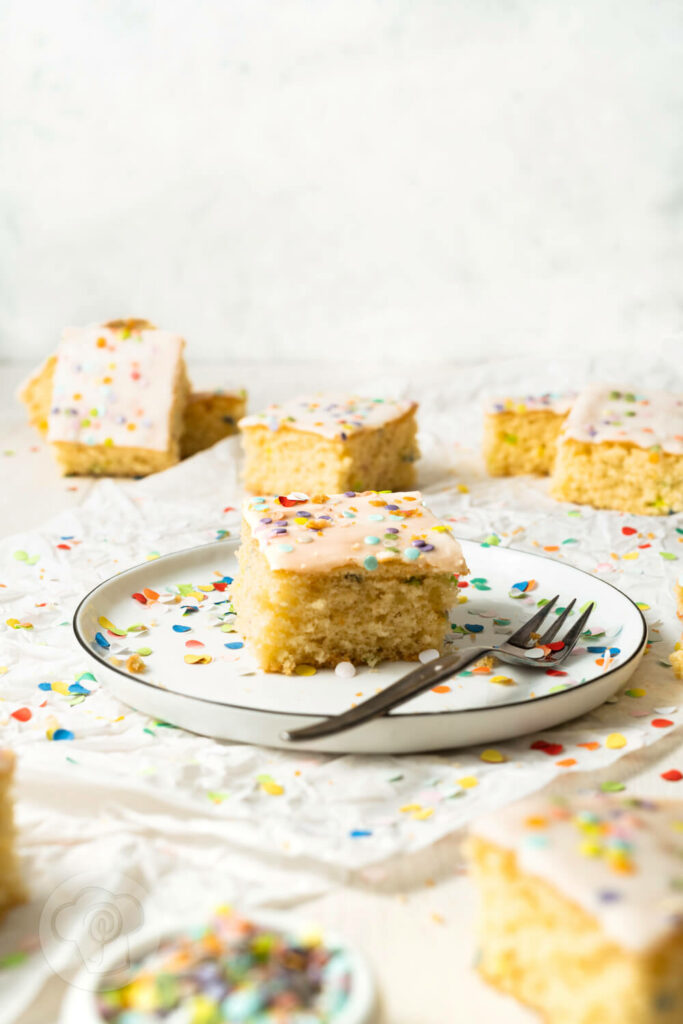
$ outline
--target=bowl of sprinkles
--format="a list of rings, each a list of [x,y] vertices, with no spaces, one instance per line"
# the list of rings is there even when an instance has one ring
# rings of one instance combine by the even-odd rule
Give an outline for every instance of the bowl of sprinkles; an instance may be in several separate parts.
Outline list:
[[[107,975],[107,961],[120,960],[120,950],[112,945],[102,963],[102,973],[97,977],[80,977],[65,1004],[62,1022],[85,1024],[150,1024],[161,1021],[167,1024],[367,1024],[372,1024],[375,1003],[373,983],[368,968],[357,951],[315,929],[292,925],[285,916],[273,915],[255,920],[245,918],[229,907],[218,907],[203,925],[160,934],[148,932],[129,952],[129,966],[123,976],[117,975],[115,986]]]

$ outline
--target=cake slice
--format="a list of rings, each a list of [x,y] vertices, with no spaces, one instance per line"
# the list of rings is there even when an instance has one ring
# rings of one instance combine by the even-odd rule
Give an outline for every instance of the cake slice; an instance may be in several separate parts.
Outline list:
[[[65,330],[51,370],[49,359],[39,376],[42,381],[52,372],[50,406],[47,418],[47,437],[64,475],[141,476],[167,468],[178,461],[188,385],[183,355],[184,341],[179,335],[153,328],[144,321],[132,320]],[[37,394],[29,385],[28,402],[32,403]]]
[[[217,442],[238,432],[237,423],[244,416],[246,403],[246,394],[245,390],[231,391],[218,389],[213,391],[190,392],[185,412],[183,430],[181,441],[181,457],[185,458],[214,445]]]
[[[18,861],[14,846],[15,834],[11,788],[14,768],[14,755],[10,750],[0,750],[0,919],[8,909],[24,900],[24,892],[20,877]]]
[[[673,653],[671,654],[670,659],[677,677],[683,679],[683,633],[681,639]],[[678,607],[678,616],[683,622],[683,574],[678,581],[676,590]]]
[[[419,456],[416,435],[416,403],[345,395],[319,395],[295,399],[282,405],[271,405],[263,412],[240,420],[246,457],[245,484],[249,491],[261,494],[286,494],[293,490],[315,493],[342,493],[347,490],[387,489],[400,490],[411,488],[415,481],[415,463]]]
[[[610,389],[601,385],[592,385],[584,390],[576,400],[562,430],[551,485],[551,494],[558,499],[639,514],[665,515],[683,510],[683,395],[657,391],[637,393]]]
[[[554,464],[559,434],[575,397],[574,393],[547,393],[540,396],[493,398],[486,402],[484,418],[484,456],[488,472],[494,476],[529,474],[547,475],[551,472]]]
[[[239,551],[239,575],[233,597],[239,628],[264,670],[291,674],[298,665],[333,666],[343,661],[373,665],[385,659],[416,659],[420,652],[430,649],[442,650],[448,626],[448,610],[457,601],[457,577],[468,572],[460,547],[448,524],[439,521],[424,505],[419,492],[383,493],[349,493],[309,498],[304,495],[250,498],[244,502],[242,542]]]
[[[683,802],[644,801],[577,795],[564,800],[537,795],[480,818],[472,828],[467,849],[471,872],[479,891],[479,970],[488,982],[538,1011],[547,1024],[679,1024],[683,1019]]]

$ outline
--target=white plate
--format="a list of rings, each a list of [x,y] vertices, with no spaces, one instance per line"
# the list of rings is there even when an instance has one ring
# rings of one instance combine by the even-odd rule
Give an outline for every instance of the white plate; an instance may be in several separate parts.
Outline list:
[[[60,1024],[104,1024],[97,1008],[96,995],[103,977],[114,988],[116,976],[106,979],[113,966],[131,963],[156,950],[162,941],[171,940],[179,933],[178,929],[159,929],[149,928],[132,937],[124,936],[106,945],[101,957],[101,963],[97,972],[83,968],[76,976],[63,1003],[60,1015]],[[339,936],[324,930],[323,939],[328,948],[343,950],[351,979],[348,999],[343,1008],[330,1019],[330,1024],[372,1024],[376,1014],[377,998],[374,980],[366,960],[362,953]],[[246,917],[262,928],[295,932],[305,926],[285,912],[244,913]],[[179,930],[186,933],[186,927]]]
[[[416,663],[384,663],[375,669],[360,668],[352,679],[338,677],[333,670],[320,670],[311,676],[268,674],[256,669],[247,649],[226,648],[225,643],[240,643],[239,635],[221,631],[219,615],[226,613],[228,591],[208,590],[197,611],[185,614],[183,608],[198,601],[186,596],[180,604],[140,603],[131,596],[148,588],[165,598],[182,585],[205,586],[236,575],[236,540],[225,540],[165,556],[132,568],[100,584],[82,600],[73,618],[75,636],[95,663],[96,675],[125,703],[172,724],[213,737],[277,747],[292,746],[280,739],[281,732],[339,712],[397,679]],[[334,752],[371,753],[415,752],[494,742],[548,728],[592,710],[616,692],[635,670],[646,646],[646,625],[640,610],[626,595],[602,580],[559,561],[519,551],[464,541],[462,545],[471,573],[460,592],[467,600],[452,611],[452,650],[490,640],[496,644],[533,613],[540,601],[561,594],[560,606],[575,596],[577,612],[588,600],[597,603],[588,628],[604,635],[583,641],[560,670],[567,675],[501,665],[488,674],[467,673],[448,681],[448,690],[423,694],[388,716],[336,736],[308,743],[307,749]],[[127,652],[150,647],[145,674],[135,675],[126,670]],[[102,616],[119,629],[142,623],[148,630],[118,639],[99,623]],[[210,664],[186,664],[184,656],[195,653],[210,655]],[[536,584],[521,597],[513,585],[533,579]],[[112,646],[103,649],[95,639],[98,632]],[[187,632],[175,632],[173,626],[190,627]],[[186,647],[188,639],[205,646]]]

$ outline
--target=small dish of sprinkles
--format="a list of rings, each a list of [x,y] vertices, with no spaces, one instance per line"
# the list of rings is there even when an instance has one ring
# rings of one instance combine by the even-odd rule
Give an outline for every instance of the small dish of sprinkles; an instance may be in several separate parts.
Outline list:
[[[344,1024],[369,1024],[374,1000],[370,975],[356,952],[314,930],[269,923],[249,921],[229,907],[219,907],[206,924],[163,937],[145,953],[134,955],[120,987],[107,987],[105,981],[94,991],[95,1019],[110,1024],[150,1024],[161,1020],[169,1024]]]

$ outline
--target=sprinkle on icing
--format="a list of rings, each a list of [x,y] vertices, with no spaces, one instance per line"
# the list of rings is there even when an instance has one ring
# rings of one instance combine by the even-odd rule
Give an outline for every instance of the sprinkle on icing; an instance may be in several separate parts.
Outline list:
[[[616,390],[600,385],[591,385],[580,393],[563,428],[563,436],[584,442],[626,442],[642,448],[660,450],[674,454],[683,454],[683,394],[675,394],[661,391],[635,392]]]
[[[536,795],[476,820],[472,834],[513,851],[523,872],[541,877],[596,918],[608,937],[628,949],[644,951],[665,938],[683,925],[683,802],[619,799],[607,796],[578,795],[567,799],[553,799]]]
[[[332,440],[345,440],[362,430],[374,430],[382,427],[389,422],[402,417],[416,408],[416,403],[405,400],[390,400],[379,398],[366,398],[353,395],[326,394],[294,399],[283,404],[271,404],[263,412],[245,417],[239,423],[240,429],[266,425],[272,432],[285,428],[316,434]]]
[[[271,569],[301,572],[321,572],[348,564],[362,566],[370,573],[386,562],[403,562],[411,565],[416,572],[436,570],[460,574],[468,572],[459,543],[452,535],[450,526],[437,519],[423,504],[420,492],[382,493],[367,491],[333,496],[301,497],[294,502],[291,496],[247,498],[243,507],[244,518],[266,558]],[[385,519],[379,532],[375,517],[380,510]]]
[[[170,418],[174,395],[174,380],[184,344],[181,336],[147,326],[130,329],[99,325],[65,329],[57,354],[50,411],[48,417],[48,440],[79,443],[89,445],[112,445],[164,451],[168,448],[170,437]]]
[[[576,397],[576,392],[548,392],[540,395],[518,396],[494,396],[486,398],[484,406],[486,414],[497,414],[509,412],[519,414],[534,412],[548,412],[558,415],[564,415],[569,412]]]

